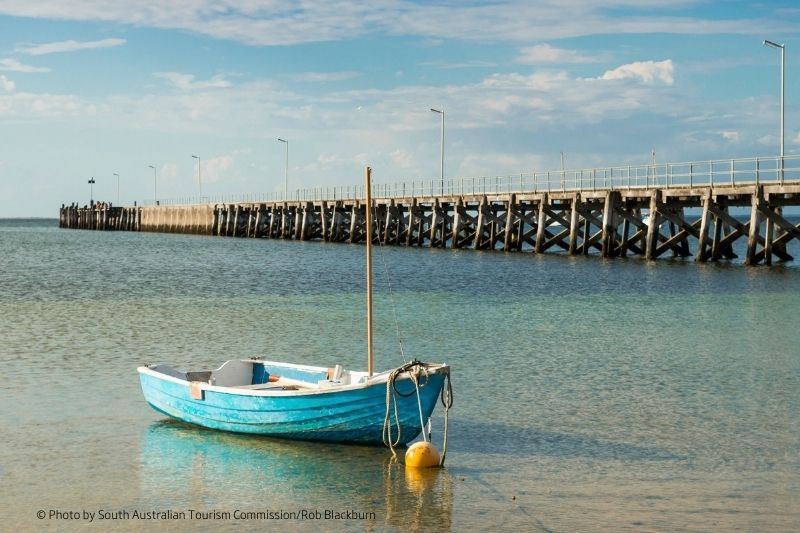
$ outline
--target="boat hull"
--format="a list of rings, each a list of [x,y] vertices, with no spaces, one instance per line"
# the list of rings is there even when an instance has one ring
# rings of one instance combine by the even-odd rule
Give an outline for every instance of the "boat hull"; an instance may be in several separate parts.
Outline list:
[[[199,397],[193,396],[190,382],[140,369],[140,382],[145,399],[153,409],[175,419],[213,429],[291,439],[378,444],[383,443],[383,430],[386,413],[386,381],[338,389],[268,393],[237,393],[228,387],[205,387]],[[395,395],[400,421],[400,443],[407,444],[421,433],[420,410],[413,382],[407,378],[396,380],[396,388],[401,394]],[[427,421],[434,409],[444,383],[445,372],[434,371],[419,389],[423,419]],[[391,431],[396,439],[397,429],[394,423]]]

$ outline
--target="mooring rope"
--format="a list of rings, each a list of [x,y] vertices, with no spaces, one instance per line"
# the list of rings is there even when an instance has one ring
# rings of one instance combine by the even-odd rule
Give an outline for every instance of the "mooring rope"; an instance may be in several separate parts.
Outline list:
[[[384,444],[389,447],[396,458],[396,454],[394,447],[400,443],[401,437],[401,426],[397,401],[397,397],[409,397],[415,393],[419,394],[419,388],[425,386],[428,381],[428,375],[425,368],[426,364],[415,359],[393,370],[389,375],[387,380],[386,397],[386,409],[382,436]],[[405,372],[409,372],[415,385],[414,391],[405,394],[396,389],[396,383],[397,377]],[[408,371],[415,367],[423,370],[426,377],[425,384],[420,384],[418,377]],[[394,424],[397,430],[397,436],[393,439],[392,430],[392,411],[394,411]],[[420,402],[420,414],[422,420],[421,407]],[[424,432],[424,425],[421,430]]]
[[[440,462],[440,466],[444,465],[447,449],[448,436],[449,414],[449,410],[453,404],[453,395],[449,367],[445,375],[445,382],[443,385],[441,393],[441,400],[444,407],[444,421],[443,444],[443,448]]]
[[[387,380],[386,395],[386,409],[383,430],[383,442],[391,451],[394,459],[398,458],[394,448],[401,442],[401,427],[397,397],[408,397],[416,393],[418,402],[421,428],[424,441],[429,442],[431,438],[430,425],[430,418],[428,422],[428,433],[426,433],[419,389],[427,385],[430,379],[427,364],[415,359],[391,371]],[[453,404],[453,395],[451,379],[449,368],[445,372],[440,397],[444,410],[443,448],[439,465],[443,467],[447,452],[449,421],[449,411]],[[396,388],[396,381],[399,376],[407,372],[415,386],[413,391],[404,394]],[[393,436],[393,424],[397,431],[396,437]],[[425,376],[424,383],[419,377]],[[394,417],[394,424],[392,420],[392,412]]]
[[[418,374],[419,370],[423,371],[427,378],[427,370],[423,367],[417,367],[414,372],[409,372],[410,379],[414,382],[420,420],[420,427],[424,442],[430,442],[430,428],[429,426],[428,431],[426,435],[425,423],[422,408],[420,390],[419,378]]]

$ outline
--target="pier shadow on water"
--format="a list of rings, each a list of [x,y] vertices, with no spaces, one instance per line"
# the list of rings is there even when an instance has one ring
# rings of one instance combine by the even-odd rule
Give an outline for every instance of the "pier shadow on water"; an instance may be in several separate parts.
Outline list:
[[[261,436],[236,434],[204,429],[168,420],[161,420],[148,425],[142,437],[138,505],[161,508],[259,512],[264,511],[354,511],[356,519],[326,522],[360,530],[368,527],[414,529],[422,524],[435,525],[435,530],[450,531],[452,522],[453,482],[444,470],[408,471],[383,447],[280,440]],[[262,520],[247,522],[253,525],[267,523]]]
[[[524,427],[495,422],[458,420],[450,429],[450,439],[457,444],[453,446],[453,452],[496,454],[515,456],[546,456],[564,458],[581,458],[603,460],[641,461],[671,461],[687,459],[669,451],[655,447],[642,446],[579,435],[540,430],[533,427]]]

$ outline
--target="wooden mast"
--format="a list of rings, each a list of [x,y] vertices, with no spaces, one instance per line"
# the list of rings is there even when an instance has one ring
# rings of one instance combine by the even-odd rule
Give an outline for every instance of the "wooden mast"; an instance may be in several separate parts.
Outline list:
[[[366,203],[365,207],[366,245],[366,266],[367,288],[367,332],[368,354],[368,375],[370,378],[373,374],[373,324],[372,301],[372,241],[371,192],[371,167],[365,167],[365,183]]]

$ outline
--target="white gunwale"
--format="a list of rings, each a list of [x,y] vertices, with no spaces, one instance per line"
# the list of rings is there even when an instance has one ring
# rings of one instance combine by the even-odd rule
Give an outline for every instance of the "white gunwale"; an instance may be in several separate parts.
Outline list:
[[[145,365],[137,368],[139,373],[188,387],[193,383],[202,390],[219,393],[245,396],[284,397],[301,396],[323,394],[334,394],[338,392],[365,389],[375,385],[384,384],[388,381],[390,370],[376,374],[362,382],[356,383],[337,385],[321,388],[316,384],[299,380],[282,377],[274,384],[300,387],[295,390],[285,390],[274,388],[259,389],[245,388],[238,386],[220,386],[201,381],[191,381],[179,378],[153,370]],[[280,362],[249,359],[232,360],[260,364],[312,371],[327,371],[327,367],[319,367]],[[429,371],[436,373],[447,367],[447,364],[428,364]],[[353,371],[354,376],[366,376],[366,372]],[[408,373],[402,373],[397,379],[409,379]]]

